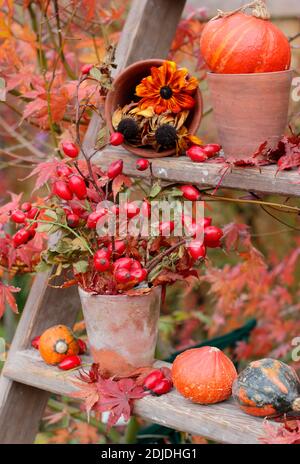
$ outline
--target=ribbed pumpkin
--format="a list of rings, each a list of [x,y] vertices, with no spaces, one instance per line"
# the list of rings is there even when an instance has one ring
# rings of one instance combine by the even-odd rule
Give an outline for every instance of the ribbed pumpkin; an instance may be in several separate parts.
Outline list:
[[[187,350],[176,357],[172,367],[172,378],[175,388],[186,398],[196,403],[205,404],[210,404],[220,402],[230,398],[232,391],[232,385],[237,376],[236,370],[232,362],[222,351],[215,347],[206,346],[204,347]]]
[[[292,410],[296,411],[300,411],[300,381],[294,369],[282,362],[270,358],[266,358],[250,363],[248,367],[240,373],[233,386],[233,397],[243,411],[251,415],[256,416],[265,417],[287,412]]]
[[[210,71],[217,73],[235,74],[272,72],[289,70],[291,61],[291,50],[289,42],[281,30],[269,20],[240,12],[209,21],[203,30],[200,45],[201,53]]]
[[[56,325],[48,329],[41,335],[39,343],[39,351],[42,357],[47,364],[54,365],[59,363],[68,356],[77,355],[79,351],[79,345],[72,331],[69,327],[62,325]]]

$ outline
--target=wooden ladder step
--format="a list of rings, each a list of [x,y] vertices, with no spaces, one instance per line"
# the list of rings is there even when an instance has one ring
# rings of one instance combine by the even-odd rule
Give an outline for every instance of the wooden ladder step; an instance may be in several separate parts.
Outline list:
[[[225,165],[221,163],[213,163],[209,162],[201,163],[194,163],[185,156],[177,157],[161,158],[152,160],[153,172],[156,177],[166,181],[183,182],[187,182],[204,186],[217,186],[220,182],[222,188],[229,188],[241,190],[260,192],[270,194],[300,197],[300,190],[299,173],[296,171],[282,171],[277,173],[277,165],[272,165],[257,167],[234,167],[230,169],[224,174]],[[124,149],[119,147],[110,147],[94,155],[93,161],[99,164],[105,168],[113,161],[121,158],[124,162],[124,173],[131,176],[145,177],[149,177],[149,173],[137,171],[135,166],[137,158]]]
[[[194,404],[185,399],[174,390],[160,397],[148,396],[135,402],[134,413],[143,419],[195,435],[200,435],[220,443],[247,444],[260,444],[259,438],[264,434],[262,419],[249,416],[244,413],[234,404],[232,400],[217,404],[205,406]],[[4,375],[12,380],[54,393],[67,396],[76,390],[76,386],[71,382],[78,377],[78,371],[64,372],[55,367],[46,365],[41,359],[38,352],[32,349],[15,352],[13,359],[5,365]],[[83,363],[91,364],[91,358],[83,356]],[[157,361],[156,366],[167,365],[172,365]]]

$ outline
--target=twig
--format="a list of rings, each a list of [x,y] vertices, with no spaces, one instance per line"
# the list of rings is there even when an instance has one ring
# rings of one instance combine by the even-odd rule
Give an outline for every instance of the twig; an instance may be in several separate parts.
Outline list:
[[[27,139],[20,134],[12,127],[0,116],[0,124],[5,130],[8,134],[23,145],[36,156],[40,159],[40,158],[44,159],[45,158],[45,154],[32,145]]]
[[[186,243],[186,239],[183,239],[176,244],[172,246],[166,250],[150,261],[150,262],[146,268],[149,274],[154,267],[161,262],[163,258],[167,256],[177,249],[177,248]]]
[[[289,38],[289,42],[291,42],[299,38],[300,36],[300,32],[295,35]]]
[[[291,206],[283,204],[276,203],[259,200],[252,200],[231,198],[217,195],[207,194],[206,195],[205,201],[221,201],[237,203],[258,205],[262,206],[262,205],[270,207],[277,208],[286,212],[294,213],[296,214],[300,214],[300,208],[295,206]]]
[[[61,29],[60,18],[59,11],[58,0],[53,0],[54,4],[54,8],[55,12],[57,29],[59,46],[57,51],[63,65],[69,77],[74,80],[76,79],[76,75],[73,72],[69,66],[66,60],[64,53],[64,43],[62,38]]]

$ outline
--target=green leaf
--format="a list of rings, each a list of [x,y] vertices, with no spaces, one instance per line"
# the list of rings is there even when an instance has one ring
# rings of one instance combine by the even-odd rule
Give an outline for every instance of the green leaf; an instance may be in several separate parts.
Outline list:
[[[82,260],[79,261],[73,264],[74,268],[77,273],[83,273],[87,272],[89,265],[90,264],[86,261]]]
[[[98,81],[101,82],[102,80],[102,74],[98,68],[94,67],[90,70],[90,72],[89,73],[91,77],[92,77]]]
[[[77,249],[84,250],[85,252],[88,248],[88,244],[87,242],[84,238],[80,237],[81,238],[76,238],[73,240],[72,241],[72,248]]]
[[[57,221],[57,215],[55,211],[51,210],[47,210],[44,212],[44,216],[45,215],[50,218],[54,220],[55,221]]]
[[[148,195],[152,198],[155,198],[160,192],[161,191],[161,187],[160,183],[155,183],[152,187],[150,193],[150,195]]]
[[[42,223],[40,224],[39,224],[36,230],[38,232],[45,232],[49,233],[50,231],[53,232],[55,231],[53,229],[57,226],[52,226],[54,225],[49,223],[49,224]]]
[[[49,264],[44,261],[40,261],[35,267],[35,271],[38,272],[42,272],[40,273],[46,272],[52,268],[52,264]]]
[[[99,130],[99,131],[97,135],[97,143],[103,144],[106,139],[107,135],[107,127],[105,126],[103,127]]]

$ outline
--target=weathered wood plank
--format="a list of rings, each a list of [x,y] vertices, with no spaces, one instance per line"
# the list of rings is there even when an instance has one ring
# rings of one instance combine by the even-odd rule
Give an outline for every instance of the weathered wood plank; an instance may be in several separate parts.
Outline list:
[[[219,185],[221,179],[221,187],[242,190],[298,197],[300,194],[300,175],[295,171],[285,171],[276,173],[276,166],[272,165],[255,168],[235,167],[228,171],[224,174],[225,165],[218,163],[204,162],[206,163],[194,163],[186,156],[174,157],[163,158],[152,160],[153,172],[155,176],[163,180],[174,182],[189,182],[201,186],[214,186]],[[136,170],[135,165],[137,158],[122,148],[110,147],[110,148],[98,153],[94,156],[94,162],[99,164],[105,168],[114,160],[121,159],[124,161],[124,173],[132,176],[145,177],[149,176],[148,171],[142,172]]]
[[[263,434],[263,420],[244,414],[232,401],[206,406],[196,405],[185,399],[173,389],[169,394],[158,397],[148,396],[136,402],[134,412],[144,419],[193,434],[201,435],[221,443],[250,444],[259,443],[259,439]],[[6,370],[6,375],[20,382],[42,388],[59,394],[68,395],[77,389],[71,382],[78,376],[78,372],[63,372],[55,367],[45,365],[36,351],[32,349],[17,353],[14,360],[14,365],[9,366]],[[91,358],[83,357],[85,363],[91,362]],[[157,362],[157,366],[163,365],[167,363]]]
[[[49,393],[39,388],[38,378],[35,387],[22,385],[5,377],[6,368],[13,369],[15,356],[18,351],[29,347],[32,338],[47,328],[58,323],[73,324],[80,306],[76,287],[64,290],[47,287],[48,274],[39,274],[35,279],[10,349],[0,380],[0,443],[30,443],[34,441],[42,414],[48,399]]]
[[[149,58],[166,58],[179,21],[186,2],[186,0],[134,0],[131,7],[116,50],[116,58],[117,68],[113,73],[114,76],[120,72],[124,68],[137,61]],[[102,124],[102,121],[98,114],[94,113],[85,136],[83,147],[87,151],[93,148],[95,144],[98,132]]]

